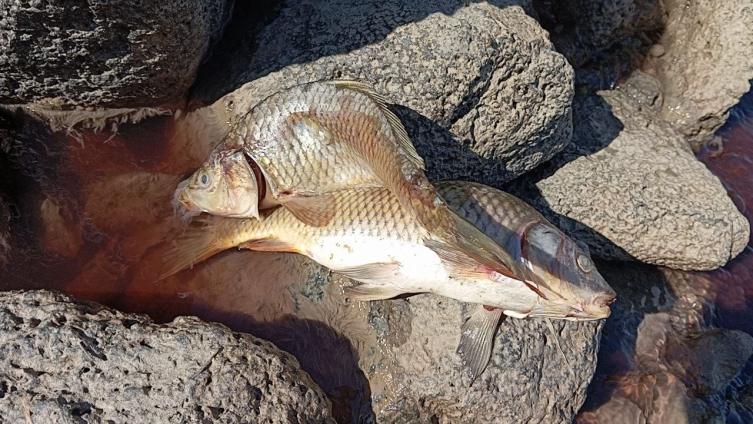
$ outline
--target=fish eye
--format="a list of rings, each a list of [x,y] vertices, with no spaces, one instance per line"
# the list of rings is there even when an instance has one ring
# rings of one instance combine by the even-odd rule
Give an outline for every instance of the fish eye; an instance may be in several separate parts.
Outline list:
[[[204,187],[208,186],[210,181],[210,176],[205,173],[204,173],[200,175],[199,180],[200,184]]]
[[[593,262],[590,258],[583,254],[579,254],[576,260],[578,267],[584,272],[588,273],[592,271],[594,266]]]

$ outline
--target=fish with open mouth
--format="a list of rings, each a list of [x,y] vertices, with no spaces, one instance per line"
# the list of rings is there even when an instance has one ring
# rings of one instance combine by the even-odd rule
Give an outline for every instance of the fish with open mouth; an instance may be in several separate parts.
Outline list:
[[[382,186],[392,192],[400,205],[414,217],[420,225],[437,238],[480,263],[506,276],[520,279],[524,274],[508,253],[486,235],[456,213],[446,204],[425,175],[425,164],[414,148],[402,123],[387,107],[386,99],[365,85],[350,81],[327,81],[303,84],[274,94],[260,102],[239,121],[202,167],[177,188],[174,202],[197,214],[202,211],[221,216],[260,218],[263,208],[280,205],[304,223],[313,226],[326,226],[335,213],[331,196],[322,195],[345,189]]]
[[[464,182],[447,182],[437,184],[438,191],[458,213],[510,251],[525,271],[525,279],[511,278],[476,261],[421,226],[388,189],[377,187],[343,190],[327,194],[335,212],[325,225],[311,226],[298,219],[288,208],[279,208],[262,211],[263,219],[239,219],[208,216],[201,227],[192,227],[177,240],[176,247],[165,255],[163,279],[219,252],[234,247],[264,251],[300,253],[329,268],[358,282],[356,286],[345,288],[345,296],[362,301],[389,299],[402,294],[432,293],[480,305],[464,324],[458,351],[472,381],[482,373],[490,358],[494,333],[503,314],[514,318],[545,317],[579,321],[608,318],[615,294],[595,268],[588,254],[528,205],[511,195],[480,184]]]

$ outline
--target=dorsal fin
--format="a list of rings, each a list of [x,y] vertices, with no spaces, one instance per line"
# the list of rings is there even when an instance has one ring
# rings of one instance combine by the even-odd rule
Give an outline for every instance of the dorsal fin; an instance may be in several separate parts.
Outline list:
[[[397,141],[400,146],[414,165],[422,170],[426,170],[424,161],[417,152],[401,121],[387,106],[388,103],[385,97],[375,91],[370,87],[362,83],[354,81],[338,80],[329,82],[336,86],[356,91],[368,97],[375,102],[387,119]]]

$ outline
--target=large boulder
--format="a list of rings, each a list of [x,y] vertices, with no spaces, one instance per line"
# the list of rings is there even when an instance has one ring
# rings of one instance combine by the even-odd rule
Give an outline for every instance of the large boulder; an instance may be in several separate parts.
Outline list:
[[[169,324],[157,325],[145,316],[120,313],[92,303],[78,302],[64,295],[41,291],[0,293],[0,421],[17,423],[26,422],[64,423],[91,422],[141,423],[204,422],[332,423],[329,401],[292,356],[279,350],[269,343],[245,334],[233,333],[222,325],[205,323],[195,318],[180,318]]]
[[[488,183],[501,183],[531,169],[550,158],[568,143],[571,135],[572,70],[563,57],[555,51],[545,31],[525,12],[526,2],[471,3],[463,7],[461,2],[440,0],[416,3],[407,8],[404,2],[342,1],[336,0],[313,2],[293,0],[287,3],[275,20],[254,37],[258,47],[251,58],[236,56],[228,66],[227,79],[218,85],[217,78],[195,88],[195,99],[211,101],[244,83],[249,82],[216,102],[214,108],[225,122],[246,113],[252,106],[272,93],[303,82],[341,78],[358,80],[369,83],[396,105],[395,110],[406,126],[418,151],[426,159],[430,178],[466,178]]]
[[[73,106],[126,107],[158,106],[179,100],[191,85],[202,58],[219,34],[230,14],[232,3],[224,0],[173,0],[141,3],[137,6],[127,1],[78,0],[61,4],[54,2],[0,0],[0,104],[38,103],[50,108],[68,108]]]
[[[657,58],[654,65],[664,90],[663,118],[674,123],[675,128],[692,141],[707,141],[728,118],[730,108],[738,102],[741,96],[750,90],[753,75],[753,0],[703,0],[690,2],[677,0],[664,0],[668,18],[661,42],[664,54]]]
[[[655,117],[651,110],[653,96],[635,88],[629,95],[620,90],[600,92],[596,95],[577,98],[574,105],[575,127],[572,143],[556,158],[548,169],[542,170],[534,190],[522,194],[554,223],[576,239],[586,242],[597,255],[606,258],[633,258],[644,262],[688,270],[710,270],[721,266],[741,252],[748,243],[750,232],[749,223],[736,207],[718,178],[696,159],[684,138],[666,122]]]

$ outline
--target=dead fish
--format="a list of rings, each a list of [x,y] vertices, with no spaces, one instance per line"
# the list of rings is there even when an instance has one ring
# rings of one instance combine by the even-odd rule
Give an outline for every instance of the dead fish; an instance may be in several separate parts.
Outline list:
[[[457,181],[436,183],[437,190],[454,210],[477,226],[511,254],[525,274],[525,279],[534,286],[549,300],[556,303],[558,298],[566,302],[581,302],[581,310],[587,315],[599,315],[616,298],[616,294],[596,269],[592,260],[579,246],[532,207],[511,194],[477,183]],[[488,363],[492,347],[493,334],[500,317],[500,311],[492,308],[477,308],[465,323],[462,331],[459,352],[467,366],[472,380],[479,375]],[[475,351],[483,346],[483,354]]]
[[[226,168],[222,151],[234,152],[243,151],[260,168],[267,194],[263,197],[256,195],[257,201],[281,205],[302,221],[313,226],[325,226],[333,214],[332,197],[323,194],[351,188],[383,186],[393,192],[400,203],[430,233],[484,265],[510,277],[521,277],[522,273],[510,255],[475,227],[450,209],[426,177],[424,162],[417,153],[399,119],[389,110],[385,99],[363,84],[347,81],[331,81],[304,84],[276,93],[262,101],[244,116],[212,154],[208,163],[176,191],[176,199],[190,209],[224,215],[210,210],[233,209],[238,202],[236,198],[225,199],[229,206],[219,206],[201,201],[197,190],[212,189],[213,179],[246,178],[228,184],[237,188],[247,182],[249,188],[255,183],[249,173],[238,173],[231,177],[222,174]],[[247,209],[247,217],[258,217],[258,209]]]
[[[406,293],[433,293],[463,301],[482,305],[464,325],[461,343],[462,356],[473,380],[482,372],[489,360],[494,333],[502,314],[517,318],[546,317],[580,321],[606,318],[610,313],[609,305],[615,295],[593,267],[573,270],[569,257],[559,257],[557,252],[576,255],[574,265],[584,267],[590,263],[573,242],[545,221],[529,221],[527,215],[520,215],[526,224],[519,242],[522,263],[526,263],[527,280],[523,281],[508,277],[478,262],[436,237],[419,224],[387,188],[359,188],[327,194],[335,212],[327,224],[315,227],[300,221],[288,209],[280,208],[264,212],[263,220],[208,217],[203,227],[189,229],[166,256],[164,278],[233,246],[255,250],[300,253],[327,267],[361,283],[345,289],[346,296],[361,301],[388,299]],[[520,228],[512,215],[508,216],[508,195],[493,189],[481,190],[481,186],[469,183],[452,183],[441,187],[452,204],[476,226],[515,248],[513,241]],[[511,229],[497,229],[501,222],[510,222]],[[577,280],[569,282],[561,272]],[[566,265],[558,264],[559,259],[568,261]]]

